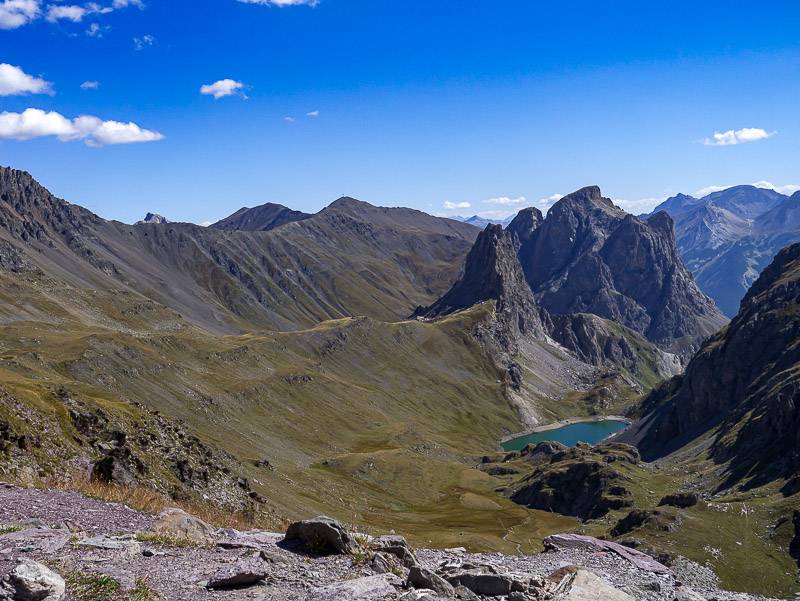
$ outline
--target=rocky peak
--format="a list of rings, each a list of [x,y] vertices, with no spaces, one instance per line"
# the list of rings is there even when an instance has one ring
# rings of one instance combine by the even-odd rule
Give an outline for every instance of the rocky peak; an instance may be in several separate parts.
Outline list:
[[[529,240],[535,230],[540,226],[543,221],[543,216],[540,210],[534,207],[528,207],[518,212],[518,213],[505,229],[515,236],[520,245]]]
[[[509,330],[508,335],[525,334],[531,332],[544,332],[532,292],[526,282],[516,253],[517,249],[513,236],[499,225],[490,223],[479,235],[466,258],[462,276],[445,295],[429,307],[419,309],[414,315],[429,317],[437,317],[470,307],[488,300],[496,300],[496,311],[498,322]]]
[[[309,218],[311,215],[274,203],[266,203],[252,208],[244,207],[227,217],[211,225],[213,229],[245,231],[268,231],[290,222],[299,221]]]
[[[591,186],[566,196],[553,206],[542,223],[520,247],[519,256],[527,279],[539,304],[552,314],[591,313],[627,326],[668,351],[688,356],[698,347],[701,341],[721,327],[726,322],[711,300],[700,291],[678,255],[672,219],[662,211],[645,221],[626,213],[601,195],[599,188]]]
[[[143,220],[138,221],[137,224],[163,224],[172,223],[167,219],[159,214],[148,212]]]

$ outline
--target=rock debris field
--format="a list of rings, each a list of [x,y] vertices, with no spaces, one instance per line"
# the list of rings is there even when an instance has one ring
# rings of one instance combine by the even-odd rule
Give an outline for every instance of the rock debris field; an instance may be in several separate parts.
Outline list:
[[[175,508],[154,516],[69,492],[28,489],[0,483],[0,601],[97,601],[105,599],[190,601],[211,599],[280,601],[432,601],[446,599],[514,601],[699,601],[756,601],[764,598],[718,590],[713,572],[685,559],[666,567],[640,552],[592,538],[566,534],[549,537],[545,542],[547,552],[531,556],[469,553],[462,549],[435,550],[411,548],[402,537],[393,534],[375,537],[354,533],[328,517],[293,523],[285,533],[217,529]]]

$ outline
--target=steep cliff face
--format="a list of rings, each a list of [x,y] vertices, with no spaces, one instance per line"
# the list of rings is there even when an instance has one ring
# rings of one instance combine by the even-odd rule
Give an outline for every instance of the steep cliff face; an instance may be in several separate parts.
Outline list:
[[[764,271],[743,300],[740,311],[727,327],[706,342],[689,364],[684,375],[669,381],[644,400],[644,408],[647,414],[627,435],[638,444],[644,457],[652,459],[666,455],[694,440],[706,437],[710,439],[710,455],[715,461],[728,463],[728,483],[745,479],[754,484],[797,474],[800,469],[800,243],[784,248]]]
[[[463,275],[445,295],[428,308],[419,308],[415,315],[430,317],[446,315],[492,299],[496,304],[496,317],[501,326],[503,346],[509,347],[516,335],[534,334],[542,337],[544,329],[532,292],[526,282],[516,254],[515,238],[499,225],[489,225],[480,234],[465,260]]]
[[[702,340],[719,329],[726,321],[709,298],[700,291],[677,253],[672,220],[664,213],[658,213],[645,220],[627,214],[601,195],[600,189],[593,185],[566,196],[553,206],[540,226],[521,244],[519,255],[526,277],[539,304],[553,314],[589,313],[618,322],[641,334],[665,350],[687,356],[698,347]]]

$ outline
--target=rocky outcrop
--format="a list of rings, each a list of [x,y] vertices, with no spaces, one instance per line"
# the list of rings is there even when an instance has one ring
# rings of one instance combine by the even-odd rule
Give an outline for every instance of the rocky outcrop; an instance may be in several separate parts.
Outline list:
[[[149,212],[148,212],[143,220],[136,222],[136,225],[149,224],[167,224],[172,222],[161,215]]]
[[[478,237],[466,258],[462,275],[449,291],[430,307],[417,309],[416,316],[437,317],[470,307],[488,300],[493,300],[496,304],[495,314],[498,327],[496,337],[502,348],[512,348],[517,337],[526,335],[541,336],[545,331],[531,291],[527,285],[517,257],[515,239],[499,225],[489,225]]]
[[[636,464],[638,457],[635,450],[625,445],[602,445],[593,448],[582,444],[577,447],[553,453],[549,457],[549,461],[535,466],[532,472],[512,484],[507,492],[512,501],[528,507],[588,519],[600,518],[610,511],[632,506],[633,502],[631,492],[627,489],[629,478],[613,466],[618,460]]]
[[[520,247],[519,256],[527,279],[539,304],[553,314],[591,313],[623,324],[670,352],[689,354],[726,322],[711,300],[701,292],[679,257],[675,243],[672,219],[664,213],[658,213],[645,220],[627,214],[602,195],[597,186],[582,189],[563,198],[552,207],[541,224]]]
[[[728,466],[726,485],[745,479],[753,485],[779,478],[791,478],[800,471],[800,406],[797,401],[800,388],[798,365],[800,361],[800,243],[784,248],[753,285],[742,302],[742,307],[729,326],[706,342],[689,364],[684,375],[671,380],[645,398],[642,404],[646,415],[620,438],[635,442],[645,458],[652,459],[664,456],[699,438],[709,439],[711,458]]]

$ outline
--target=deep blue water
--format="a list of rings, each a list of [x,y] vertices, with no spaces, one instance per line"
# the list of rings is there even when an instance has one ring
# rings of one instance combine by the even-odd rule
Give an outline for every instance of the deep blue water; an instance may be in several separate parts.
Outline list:
[[[507,451],[522,450],[527,444],[548,441],[556,441],[568,446],[574,446],[579,442],[585,442],[591,444],[595,444],[612,434],[624,429],[628,424],[622,421],[614,420],[603,420],[594,422],[584,422],[567,425],[556,429],[521,436],[502,443],[503,449]]]

